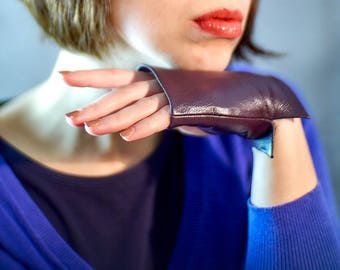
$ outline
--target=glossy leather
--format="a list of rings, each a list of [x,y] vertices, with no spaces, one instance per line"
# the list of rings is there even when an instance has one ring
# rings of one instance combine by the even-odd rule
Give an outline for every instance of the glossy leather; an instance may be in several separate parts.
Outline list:
[[[249,139],[257,139],[266,137],[272,132],[272,121],[276,119],[285,118],[309,118],[308,114],[292,90],[283,82],[275,77],[259,75],[245,72],[226,72],[195,71],[155,68],[145,65],[140,65],[137,70],[151,72],[161,86],[169,101],[171,116],[171,121],[170,128],[185,125],[194,126],[198,126],[210,133],[234,133]]]

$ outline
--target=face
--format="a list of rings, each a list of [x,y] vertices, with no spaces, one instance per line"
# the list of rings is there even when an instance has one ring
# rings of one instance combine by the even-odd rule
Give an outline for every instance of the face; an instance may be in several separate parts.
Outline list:
[[[207,1],[189,0],[174,1],[164,0],[114,0],[112,3],[113,16],[112,21],[115,28],[119,35],[127,44],[153,60],[161,61],[169,66],[186,69],[217,70],[222,70],[226,67],[230,60],[233,52],[242,36],[251,2],[251,0],[211,0]]]

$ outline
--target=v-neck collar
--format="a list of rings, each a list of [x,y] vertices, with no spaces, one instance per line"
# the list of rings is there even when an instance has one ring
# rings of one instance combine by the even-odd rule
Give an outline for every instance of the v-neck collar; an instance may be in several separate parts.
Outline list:
[[[18,222],[21,229],[27,236],[30,241],[30,245],[35,245],[41,251],[41,260],[45,260],[48,265],[55,265],[59,267],[58,269],[93,269],[90,265],[75,252],[64,240],[53,227],[36,204],[25,190],[15,175],[1,155],[0,156],[0,193],[2,196],[2,200],[7,202],[9,210],[13,212],[16,222]]]
[[[23,228],[30,236],[34,238],[34,245],[39,246],[44,253],[41,260],[51,260],[46,263],[56,265],[62,269],[93,269],[86,261],[75,252],[72,248],[58,233],[26,191],[3,157],[0,154],[0,194],[5,197],[1,198],[7,201],[22,224]],[[185,269],[189,262],[194,252],[194,245],[197,234],[201,211],[199,201],[201,200],[202,192],[199,174],[199,170],[189,170],[185,169],[184,198],[181,222],[178,233],[178,241],[175,247],[168,269]],[[196,144],[192,143],[192,139],[185,136],[185,141],[184,146],[188,150],[184,150],[185,164],[191,168],[195,167],[195,164],[191,164],[194,160],[195,155],[192,149],[196,149]]]

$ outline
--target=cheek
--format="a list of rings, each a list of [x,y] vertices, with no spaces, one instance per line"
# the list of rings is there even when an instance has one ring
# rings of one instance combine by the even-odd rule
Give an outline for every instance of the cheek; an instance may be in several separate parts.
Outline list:
[[[245,0],[243,4],[243,11],[245,16],[244,17],[243,27],[245,27],[247,20],[249,16],[250,9],[253,1],[251,0]]]
[[[182,53],[177,59],[180,66],[186,69],[195,69],[206,70],[221,71],[225,69],[231,60],[232,54],[236,46],[236,41],[216,40],[205,44],[197,45],[193,45]]]
[[[145,57],[151,62],[167,67],[171,66],[171,58],[173,57],[174,51],[178,50],[183,43],[179,37],[180,35],[178,29],[178,25],[171,23],[173,20],[173,16],[169,18],[169,12],[164,12],[164,8],[159,9],[155,9],[148,11],[139,8],[138,13],[128,12],[126,14],[119,22],[119,34],[123,40],[127,43],[127,45],[135,50]]]
[[[140,2],[156,1],[152,0],[141,1],[137,0],[135,1],[128,1],[121,4],[123,8],[119,10],[115,23],[119,25],[119,34],[124,41],[131,47],[138,51],[152,60],[160,61],[166,65],[175,66],[190,69],[196,69],[196,68],[220,70],[226,67],[237,44],[237,40],[218,40],[211,41],[192,38],[192,26],[189,20],[190,16],[185,11],[190,10],[186,1],[174,6],[171,1],[167,2],[159,0],[152,9],[148,9]],[[243,12],[246,20],[251,2],[250,0],[240,0],[237,5]],[[162,7],[160,3],[163,3]]]
[[[134,44],[138,43],[141,37],[140,33],[143,32],[144,34],[144,25],[142,15],[144,11],[140,5],[139,1],[131,0],[119,0],[115,1],[112,1],[112,7],[111,5],[112,15],[112,22],[115,30],[122,40],[123,40],[128,44]]]
[[[139,51],[144,52],[148,51],[151,44],[152,36],[154,36],[155,29],[153,28],[152,21],[150,17],[146,16],[144,9],[139,9],[140,12],[136,12],[133,10],[129,11],[129,10],[125,11],[124,15],[117,19],[116,24],[118,27],[118,33],[121,38],[131,47]]]

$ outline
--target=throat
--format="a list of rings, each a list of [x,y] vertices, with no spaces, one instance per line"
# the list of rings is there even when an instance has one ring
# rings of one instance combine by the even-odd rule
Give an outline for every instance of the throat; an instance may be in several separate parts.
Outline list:
[[[18,136],[16,131],[7,130],[7,134],[1,134],[2,139],[12,148],[33,162],[54,171],[64,174],[86,177],[102,177],[116,174],[124,171],[141,162],[153,153],[160,143],[161,134],[157,134],[144,139],[133,142],[126,142],[117,134],[108,135],[100,137],[94,137],[86,133],[79,130],[80,134],[68,142],[62,141],[56,139],[47,141],[37,137],[31,136]],[[21,132],[18,134],[26,134]]]
[[[101,176],[114,174],[125,170],[141,161],[152,153],[156,148],[162,135],[156,135],[134,142],[126,142],[117,134],[99,137],[93,137],[87,134],[84,130],[71,127],[65,122],[65,114],[85,106],[99,97],[105,94],[105,90],[89,88],[72,88],[66,85],[59,76],[58,71],[67,70],[109,68],[134,68],[137,64],[146,63],[161,66],[162,63],[153,63],[134,50],[121,48],[105,60],[100,60],[93,57],[73,53],[63,50],[61,51],[54,69],[48,80],[21,95],[3,106],[0,110],[0,136],[7,142],[32,160],[59,172],[84,176]]]
[[[27,93],[29,97],[19,97],[4,105],[0,111],[0,137],[8,144],[13,147],[31,160],[58,172],[75,175],[84,176],[105,176],[115,174],[125,170],[140,162],[152,153],[157,148],[162,134],[157,134],[138,141],[130,142],[124,141],[118,134],[114,134],[97,137],[92,136],[86,133],[83,128],[78,128],[70,127],[66,122],[64,118],[64,110],[60,110],[61,105],[54,109],[49,106],[47,110],[41,109],[37,112],[31,108],[37,105],[34,93]]]
[[[111,143],[105,143],[99,147],[97,142],[97,147],[93,148],[89,146],[86,150],[78,147],[78,151],[66,159],[55,160],[46,162],[45,166],[57,171],[68,174],[87,177],[102,177],[120,173],[138,164],[151,155],[155,151],[159,144],[161,139],[160,133],[147,138],[133,142],[127,142],[121,139],[120,136],[114,135],[111,136]],[[106,148],[104,144],[108,144]]]

